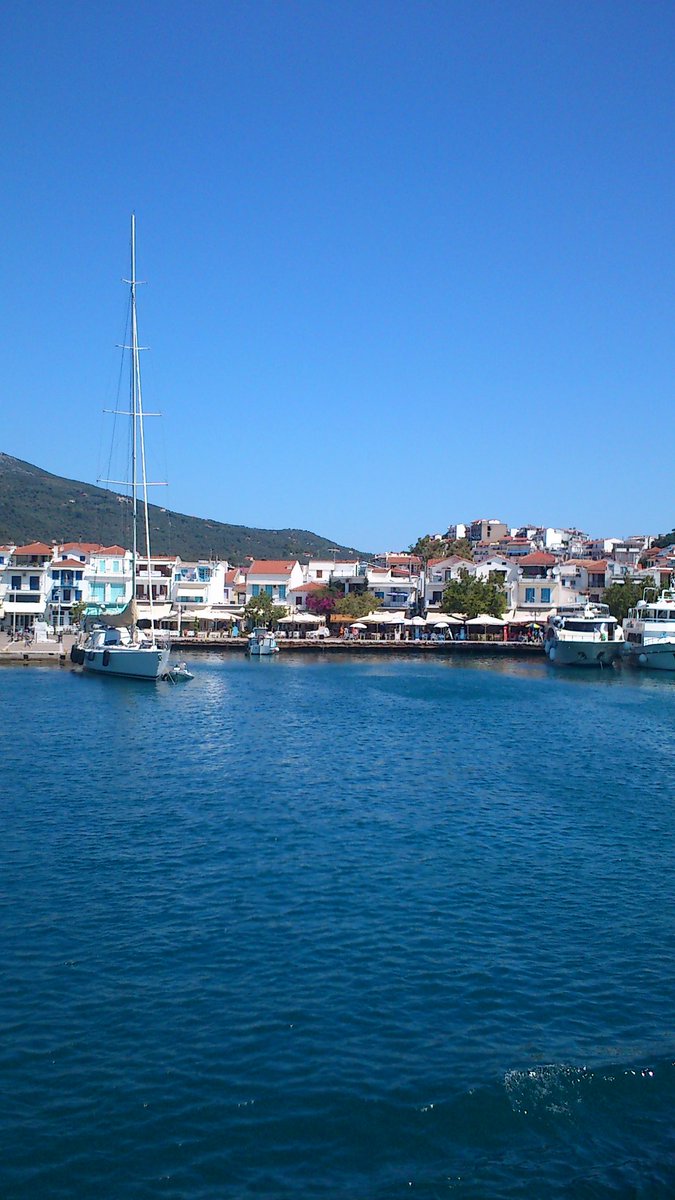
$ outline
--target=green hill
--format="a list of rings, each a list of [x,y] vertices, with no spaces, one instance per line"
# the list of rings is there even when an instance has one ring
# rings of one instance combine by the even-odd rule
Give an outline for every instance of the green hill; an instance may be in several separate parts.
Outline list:
[[[0,453],[0,543],[24,544],[37,540],[49,543],[82,540],[108,545],[117,544],[130,545],[131,507],[129,498],[96,486],[62,478],[4,453]],[[173,512],[152,504],[149,510],[152,549],[155,554],[177,554],[186,561],[214,557],[243,565],[247,557],[274,559],[320,557],[335,549],[341,554],[366,558],[371,556],[305,530],[289,529],[273,530],[234,525]]]

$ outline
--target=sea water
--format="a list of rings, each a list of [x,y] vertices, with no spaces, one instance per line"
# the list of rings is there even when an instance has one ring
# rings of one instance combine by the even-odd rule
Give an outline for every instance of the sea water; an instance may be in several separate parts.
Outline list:
[[[675,679],[625,671],[557,672],[546,664],[279,656],[257,661],[211,655],[192,659],[195,680],[180,686],[135,683],[51,668],[4,668],[0,673],[2,801],[0,835],[0,1073],[3,1101],[0,1189],[1,1200],[317,1198],[336,1200],[457,1197],[671,1197],[675,1192],[674,867]]]

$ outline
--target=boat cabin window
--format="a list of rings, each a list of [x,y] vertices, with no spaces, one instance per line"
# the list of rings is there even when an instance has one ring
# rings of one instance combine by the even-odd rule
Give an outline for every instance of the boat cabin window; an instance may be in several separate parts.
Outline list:
[[[584,620],[576,620],[566,619],[563,626],[570,631],[583,632],[594,632],[607,631],[607,621],[603,620],[594,620],[590,619]]]

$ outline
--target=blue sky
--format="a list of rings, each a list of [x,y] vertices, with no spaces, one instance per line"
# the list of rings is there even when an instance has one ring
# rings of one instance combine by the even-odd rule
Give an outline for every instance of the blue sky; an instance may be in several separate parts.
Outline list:
[[[507,521],[573,525],[609,535],[670,529],[675,520],[673,454],[675,443],[675,155],[675,7],[670,3],[578,2],[372,2],[22,3],[12,0],[2,14],[2,305],[4,388],[1,450],[65,476],[95,482],[109,432],[100,411],[114,400],[125,314],[129,213],[137,212],[141,340],[153,348],[143,361],[145,404],[165,415],[149,429],[152,474],[170,482],[156,499],[179,511],[252,526],[306,528],[360,549],[398,548],[455,520],[494,515]]]

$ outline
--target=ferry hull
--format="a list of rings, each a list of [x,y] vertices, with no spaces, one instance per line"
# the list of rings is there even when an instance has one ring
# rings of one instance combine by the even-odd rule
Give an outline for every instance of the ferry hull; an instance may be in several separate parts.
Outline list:
[[[162,677],[169,668],[170,649],[130,647],[112,647],[84,650],[84,660],[82,664],[84,670],[107,675],[154,681]]]

